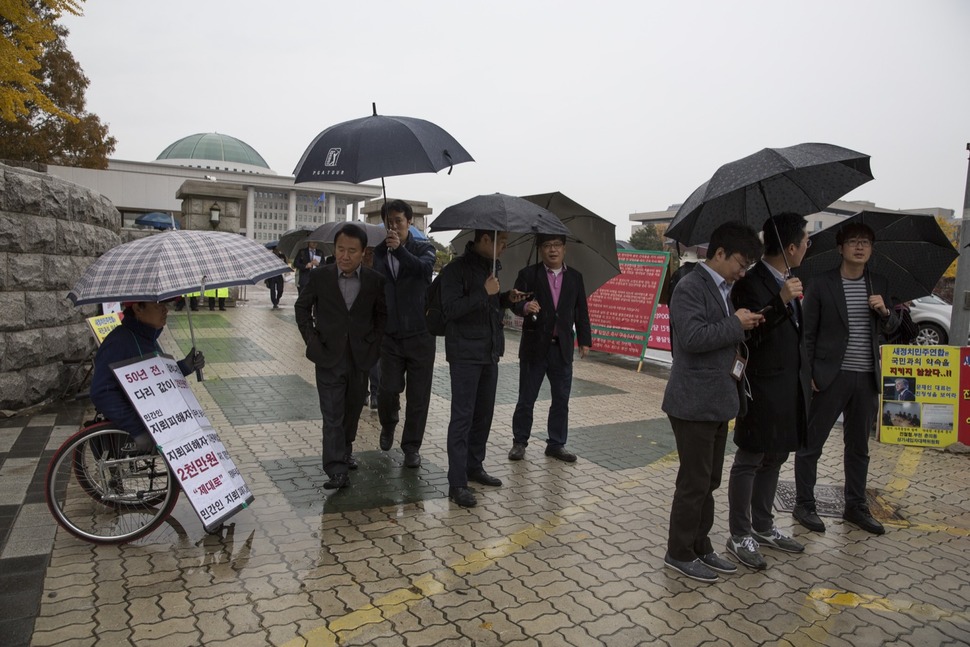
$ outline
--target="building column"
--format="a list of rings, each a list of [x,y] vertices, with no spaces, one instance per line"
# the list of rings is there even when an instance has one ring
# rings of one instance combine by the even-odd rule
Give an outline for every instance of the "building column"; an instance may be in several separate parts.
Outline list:
[[[327,194],[326,203],[326,222],[335,222],[337,218],[336,217],[336,202],[334,193]]]
[[[289,192],[289,197],[287,219],[287,230],[296,228],[296,191],[292,189]]]
[[[247,187],[246,212],[246,223],[244,229],[244,235],[251,239],[255,239],[255,191],[253,186]]]
[[[359,215],[360,203],[354,201],[352,211],[352,221],[359,221]]]

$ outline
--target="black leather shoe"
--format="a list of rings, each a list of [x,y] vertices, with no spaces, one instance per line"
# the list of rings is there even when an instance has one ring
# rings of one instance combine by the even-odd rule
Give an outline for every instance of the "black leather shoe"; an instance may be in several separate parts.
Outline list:
[[[477,471],[468,473],[468,479],[480,484],[490,486],[497,487],[502,485],[502,481],[499,479],[490,475],[483,469]]]
[[[449,490],[449,499],[456,503],[461,507],[469,508],[477,506],[477,499],[468,487],[451,487]]]
[[[792,513],[795,520],[808,529],[817,532],[825,532],[825,526],[814,508],[810,508],[806,506],[796,505]]]
[[[349,452],[345,458],[345,462],[347,463],[350,470],[356,470],[359,468],[359,464],[354,454]]]
[[[349,484],[349,476],[345,472],[331,476],[329,480],[324,483],[324,489],[339,489],[347,487]]]
[[[415,468],[420,467],[421,463],[421,457],[419,453],[415,451],[411,452],[405,452],[404,459],[404,465],[409,468]]]
[[[508,459],[514,461],[518,461],[523,459],[525,454],[526,448],[526,444],[514,443],[508,455]]]
[[[554,458],[561,461],[571,463],[577,461],[577,456],[561,446],[557,447],[547,446],[545,453],[546,456]]]
[[[885,533],[885,529],[883,525],[872,516],[867,507],[857,507],[855,508],[848,508],[844,510],[843,519],[856,525],[867,532],[877,535],[881,535]]]
[[[382,428],[380,435],[379,444],[381,450],[386,451],[390,450],[393,443],[394,435],[394,428]]]
[[[378,408],[378,399],[376,395],[371,395],[369,399],[369,407],[372,411],[376,411]]]

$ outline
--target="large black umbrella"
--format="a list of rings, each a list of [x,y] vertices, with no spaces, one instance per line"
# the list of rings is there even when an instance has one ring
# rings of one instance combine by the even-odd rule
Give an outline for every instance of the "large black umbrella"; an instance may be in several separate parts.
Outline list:
[[[555,214],[569,228],[566,264],[582,272],[587,296],[620,272],[616,250],[615,225],[592,212],[560,192],[523,196],[523,199],[547,209]],[[512,234],[501,258],[504,267],[518,269],[537,262],[536,237],[531,233]],[[467,241],[472,240],[473,232],[467,229],[453,239],[452,244],[455,249],[462,249]]]
[[[447,208],[431,222],[431,231],[470,229],[490,230],[499,232],[560,234],[568,236],[570,232],[556,214],[526,199],[499,193],[480,195]]]
[[[888,278],[892,297],[899,302],[906,301],[931,294],[941,276],[959,255],[933,216],[895,212],[890,213],[862,211],[840,223],[827,228],[811,236],[812,243],[800,266],[795,271],[800,278],[808,278],[839,266],[842,260],[835,241],[838,230],[849,223],[864,223],[873,229],[876,237],[868,268]]]
[[[786,212],[804,215],[819,212],[847,193],[873,178],[870,169],[869,156],[842,147],[821,143],[805,143],[785,148],[766,148],[749,156],[721,166],[710,179],[693,192],[679,209],[665,235],[686,246],[708,242],[714,229],[727,221],[741,221],[758,230],[769,217]]]
[[[373,115],[336,124],[321,132],[308,147],[294,170],[295,183],[318,181],[341,181],[357,183],[372,179],[383,177],[424,173],[434,173],[460,163],[475,161],[470,155],[448,132],[428,121],[410,117],[378,115],[373,104]]]
[[[288,230],[281,235],[278,241],[276,248],[288,258],[292,258],[299,249],[305,246],[306,240],[310,233],[314,231],[314,227],[304,226]]]

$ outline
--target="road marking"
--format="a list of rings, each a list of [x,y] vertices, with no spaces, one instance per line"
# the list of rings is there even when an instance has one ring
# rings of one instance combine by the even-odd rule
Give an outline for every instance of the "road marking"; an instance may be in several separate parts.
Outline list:
[[[877,611],[882,611],[890,613],[901,613],[922,620],[946,620],[964,623],[970,623],[970,614],[964,611],[944,610],[929,604],[919,603],[908,600],[886,598],[869,594],[861,594],[837,589],[815,588],[809,594],[809,599],[831,608],[835,612],[839,612],[844,608],[850,609],[860,607]]]

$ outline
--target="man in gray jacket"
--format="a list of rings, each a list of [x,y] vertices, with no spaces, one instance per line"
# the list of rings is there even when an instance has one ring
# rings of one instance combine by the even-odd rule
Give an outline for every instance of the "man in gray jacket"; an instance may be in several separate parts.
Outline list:
[[[720,484],[729,421],[737,416],[743,401],[739,396],[743,379],[742,343],[746,333],[764,321],[763,316],[743,308],[735,310],[729,298],[732,286],[762,254],[762,245],[753,229],[736,221],[719,226],[712,234],[705,262],[699,264],[679,282],[671,297],[670,314],[672,345],[672,366],[662,405],[675,435],[680,463],[671,510],[667,553],[664,559],[665,566],[698,581],[713,582],[718,579],[717,572],[734,573],[737,567],[714,552],[709,536],[715,514],[713,494]]]

